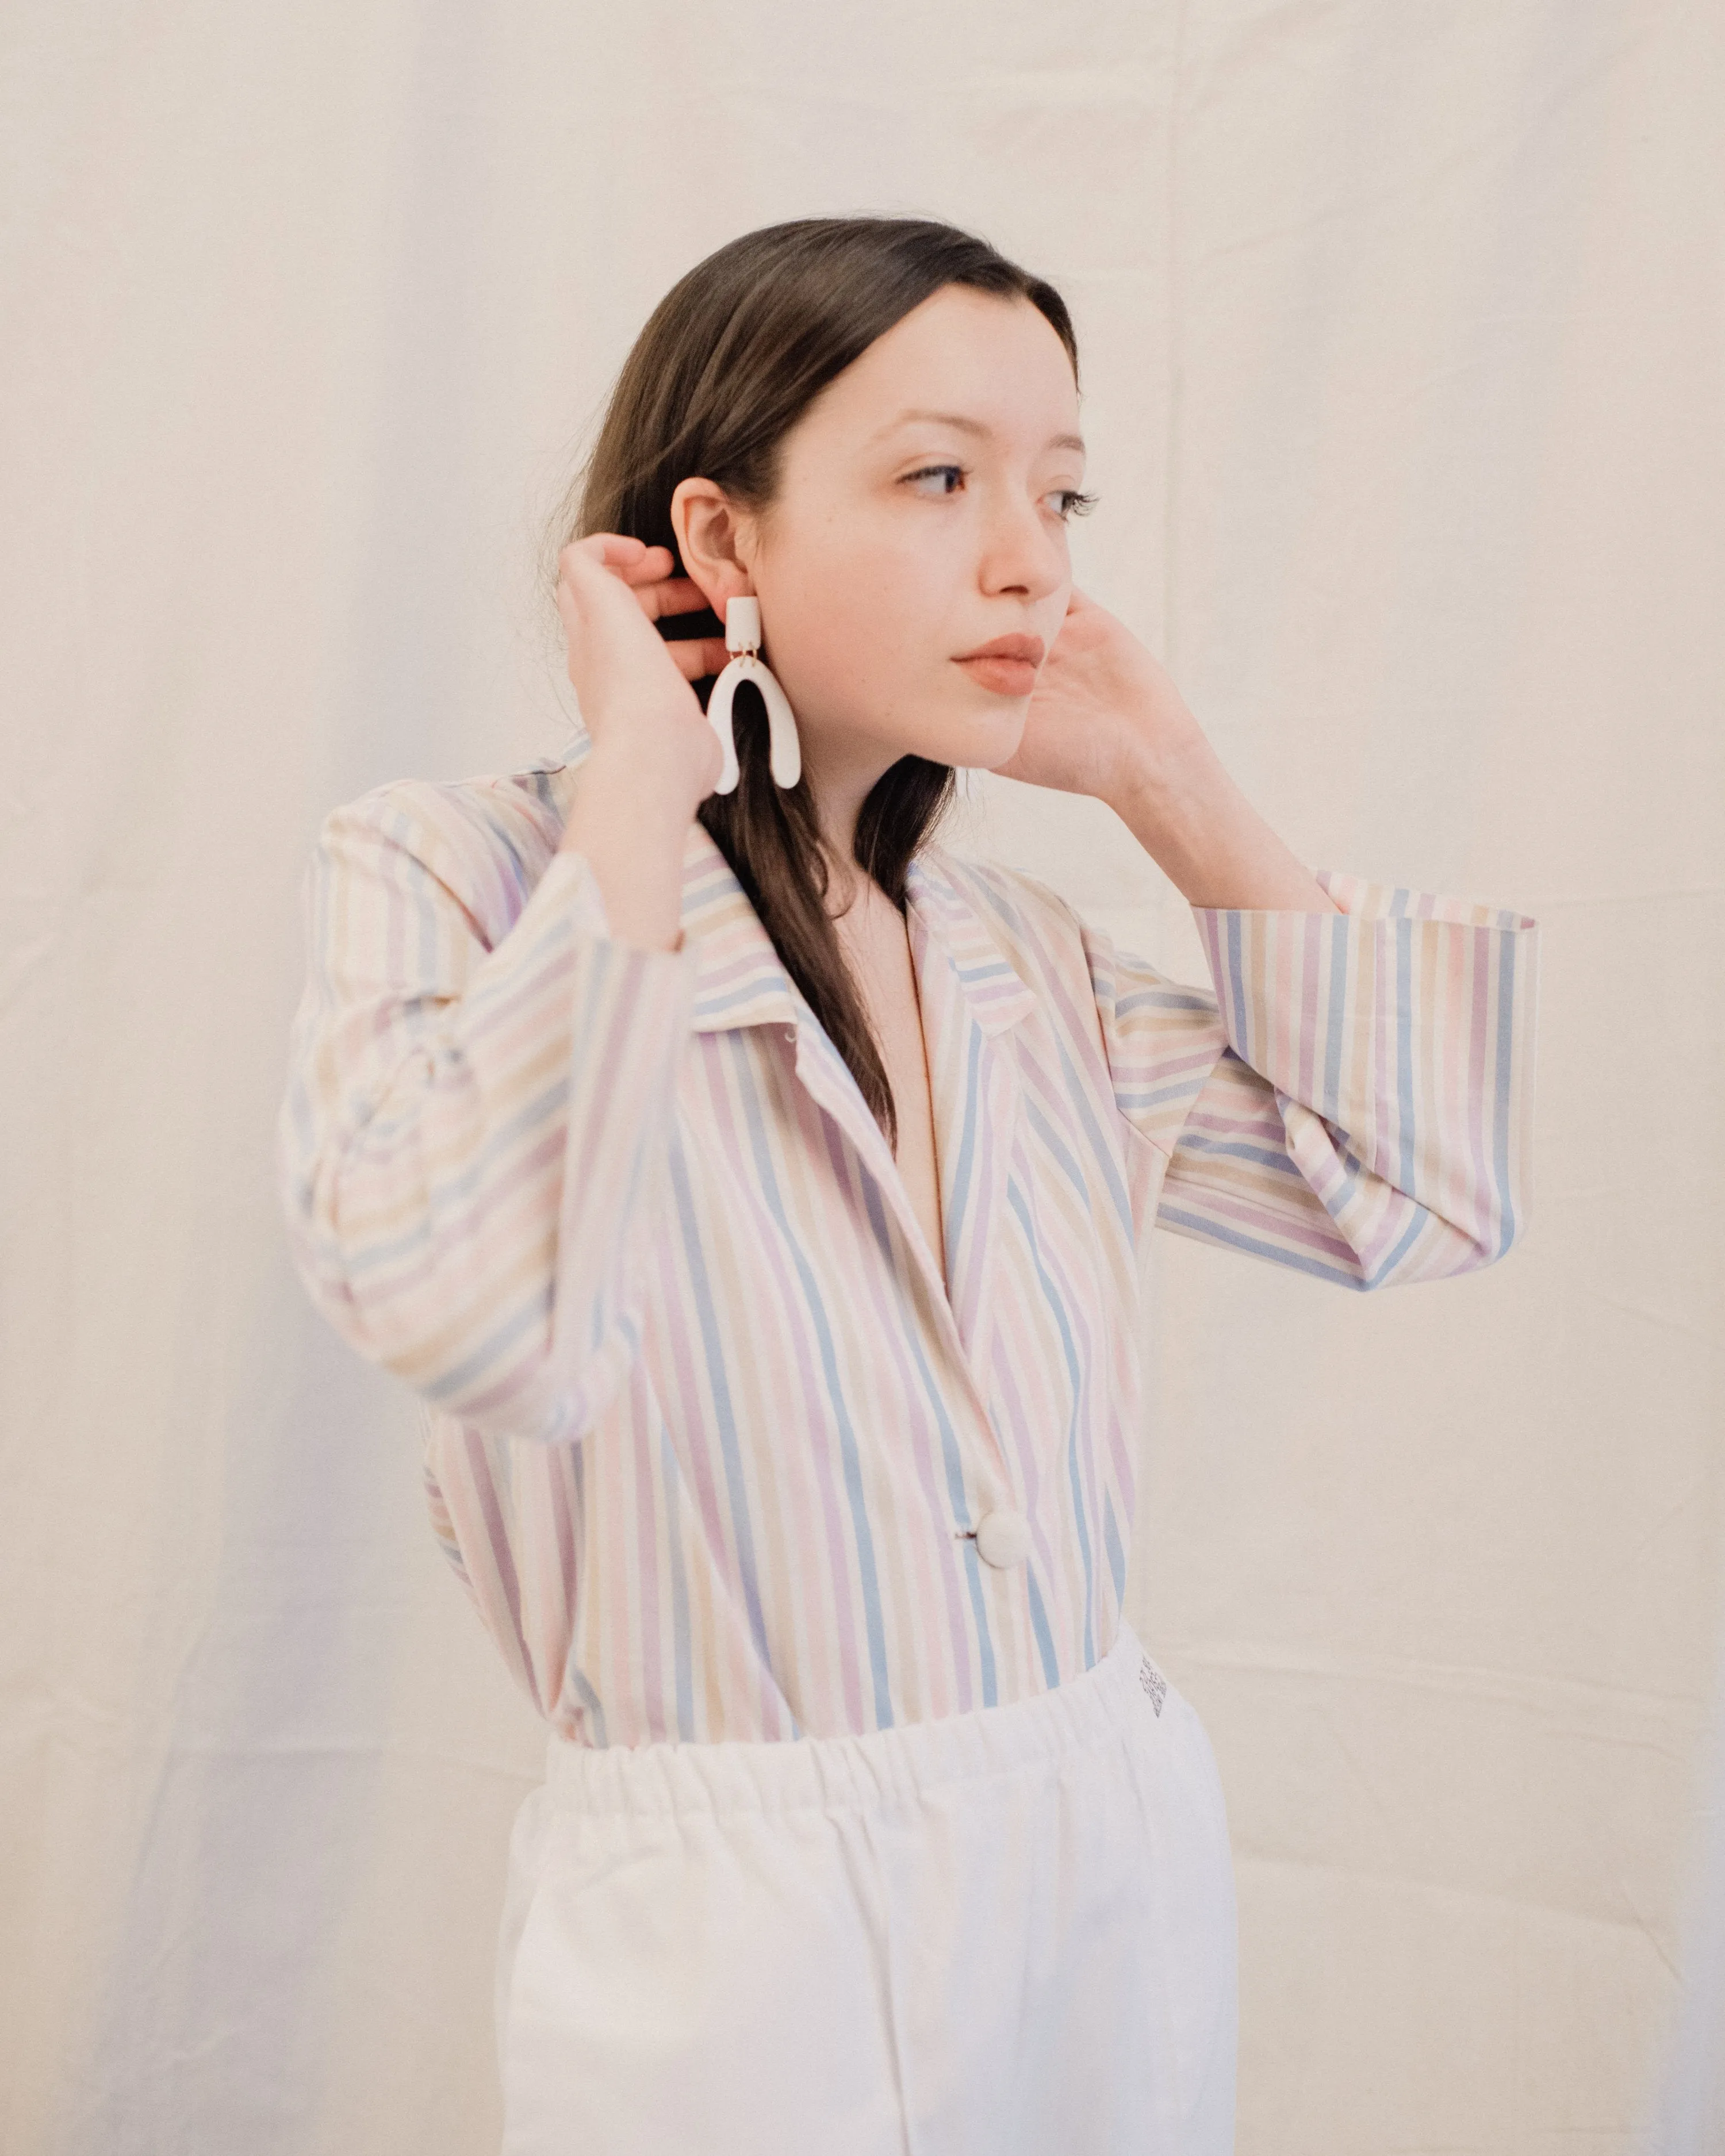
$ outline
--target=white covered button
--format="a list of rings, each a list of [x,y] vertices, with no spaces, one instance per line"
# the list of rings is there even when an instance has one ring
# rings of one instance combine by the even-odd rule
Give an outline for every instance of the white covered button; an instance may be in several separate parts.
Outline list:
[[[996,1509],[982,1517],[976,1533],[978,1553],[989,1565],[1004,1569],[1024,1563],[1030,1547],[1030,1527],[1024,1515],[1014,1509]]]

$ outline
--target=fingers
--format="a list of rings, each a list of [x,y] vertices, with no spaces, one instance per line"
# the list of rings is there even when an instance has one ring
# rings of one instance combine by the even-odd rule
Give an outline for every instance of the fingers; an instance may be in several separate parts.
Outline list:
[[[630,587],[665,580],[676,565],[668,547],[647,546],[636,537],[612,533],[598,533],[567,545],[558,556],[559,584],[575,589],[590,586],[601,571],[608,582],[619,583]]]
[[[721,638],[699,638],[666,642],[665,647],[683,674],[691,681],[721,672],[732,656]]]
[[[556,559],[561,577],[580,572],[580,569],[613,569],[621,574],[640,560],[649,549],[642,539],[630,539],[621,532],[588,532],[586,539],[572,539]]]
[[[644,547],[639,556],[622,563],[607,563],[624,581],[633,587],[669,579],[675,567],[675,558],[670,549],[663,546]]]
[[[651,625],[660,619],[685,616],[706,606],[706,598],[691,580],[670,574],[675,565],[670,550],[619,534],[602,533],[572,543],[561,551],[557,601],[568,639],[570,679],[585,706],[590,693],[598,710],[607,697],[637,696],[652,679],[691,682],[721,671],[730,656],[721,637],[665,638]]]
[[[687,577],[666,577],[663,581],[637,588],[635,595],[651,619],[707,608],[710,603],[706,594]]]
[[[639,542],[610,534],[598,534],[563,547],[558,557],[558,592],[560,602],[565,593],[573,596],[589,593],[615,580],[608,571],[613,558],[619,564],[637,561],[647,551]]]
[[[653,553],[638,541],[612,534],[599,534],[564,547],[560,556],[556,601],[568,639],[572,680],[581,695],[584,676],[595,676],[612,665],[631,669],[643,664],[663,669],[664,642],[644,617],[644,610],[618,570],[639,565]],[[649,650],[660,656],[647,660]]]
[[[669,579],[675,567],[675,557],[670,548],[662,545],[649,546],[635,536],[614,533],[597,533],[569,543],[559,552],[560,570],[573,561],[603,567],[631,586]]]
[[[600,567],[633,590],[649,620],[700,610],[710,605],[707,597],[689,577],[675,575],[676,562],[670,547],[646,545],[637,537],[603,532],[569,544],[559,556],[560,572],[572,572],[577,580],[585,570]]]
[[[573,541],[562,549],[559,557],[560,567],[567,564],[572,557],[603,567],[634,565],[651,551],[638,538],[621,534],[600,532]]]
[[[559,555],[558,603],[572,636],[588,637],[623,600],[623,587],[632,592],[640,615],[649,623],[685,615],[709,608],[709,598],[691,578],[674,574],[676,560],[669,547],[648,546],[636,537],[603,532],[570,543]],[[660,650],[668,651],[682,677],[691,681],[721,672],[731,656],[722,636],[655,640]]]
[[[628,594],[635,577],[663,578],[669,563],[668,550],[647,548],[638,540],[614,534],[598,534],[566,547],[560,554],[556,601],[567,626],[572,629],[576,621],[617,619],[616,609],[628,606]],[[642,612],[637,592],[637,605],[627,609],[637,619]]]

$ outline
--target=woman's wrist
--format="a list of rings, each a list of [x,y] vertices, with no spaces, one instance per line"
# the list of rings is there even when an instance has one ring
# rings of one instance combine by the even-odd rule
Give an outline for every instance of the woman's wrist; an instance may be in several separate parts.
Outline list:
[[[1111,805],[1191,905],[1204,908],[1334,911],[1334,903],[1304,865],[1252,806],[1230,775],[1195,720],[1186,713],[1179,724],[1160,723],[1154,742],[1146,735],[1124,764]]]
[[[590,815],[623,819],[642,836],[654,836],[680,849],[704,797],[688,761],[677,742],[660,742],[631,729],[618,739],[596,740],[581,766],[576,781],[575,803]]]
[[[700,802],[690,800],[685,773],[638,742],[610,747],[596,742],[578,774],[559,850],[579,852],[598,885],[611,932],[617,940],[643,948],[673,951],[680,942],[682,865],[686,839]]]

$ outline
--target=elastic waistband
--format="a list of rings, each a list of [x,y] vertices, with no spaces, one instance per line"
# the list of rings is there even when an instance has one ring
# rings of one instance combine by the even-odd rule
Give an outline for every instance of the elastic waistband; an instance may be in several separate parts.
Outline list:
[[[1126,1715],[1160,1715],[1168,1686],[1124,1620],[1107,1655],[1081,1676],[1034,1698],[862,1735],[766,1741],[657,1743],[639,1747],[593,1748],[552,1736],[547,1745],[547,1785],[557,1801],[587,1814],[668,1814],[817,1808],[823,1810],[874,1807],[955,1781],[1081,1750],[1116,1733]]]

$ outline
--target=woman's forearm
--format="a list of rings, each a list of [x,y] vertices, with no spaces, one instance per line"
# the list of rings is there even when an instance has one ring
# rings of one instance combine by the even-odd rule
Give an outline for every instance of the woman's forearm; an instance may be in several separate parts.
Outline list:
[[[560,849],[581,854],[598,884],[613,937],[635,948],[671,952],[680,947],[683,855],[691,819],[678,768],[660,768],[648,747],[595,744],[578,774]]]
[[[1194,721],[1171,749],[1164,741],[1156,754],[1132,759],[1110,804],[1194,907],[1261,910],[1337,911],[1333,901],[1239,789]]]

